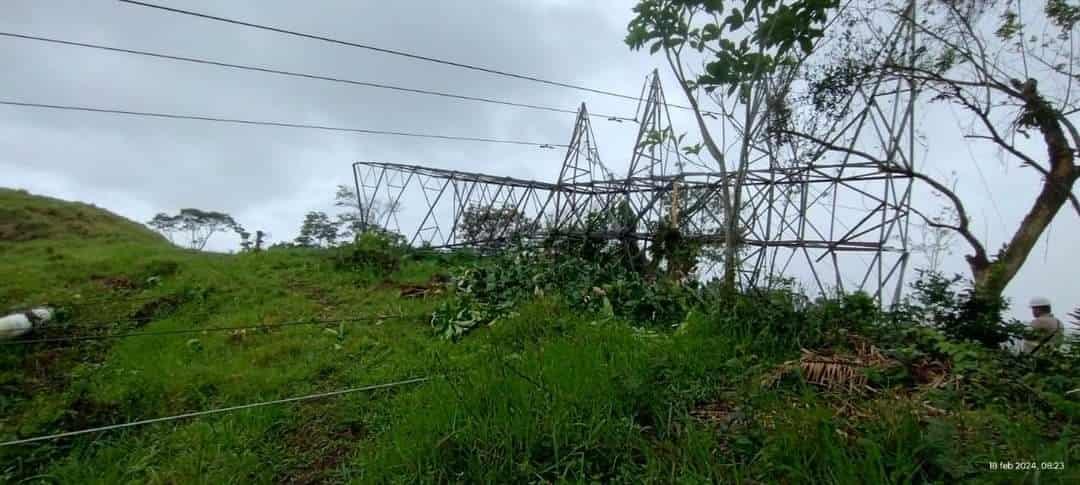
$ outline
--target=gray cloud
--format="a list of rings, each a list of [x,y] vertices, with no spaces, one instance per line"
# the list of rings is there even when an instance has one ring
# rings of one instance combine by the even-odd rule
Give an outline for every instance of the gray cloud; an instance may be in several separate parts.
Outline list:
[[[287,239],[305,210],[325,205],[335,183],[347,181],[352,160],[411,160],[451,167],[491,170],[506,169],[548,175],[558,156],[530,148],[378,136],[367,136],[197,122],[152,120],[83,113],[41,112],[5,107],[0,122],[5,128],[1,141],[9,154],[6,164],[43,171],[80,181],[74,197],[93,199],[99,190],[125,190],[148,206],[166,210],[197,204],[238,213],[258,213],[257,207],[323,186],[320,199],[294,200],[292,219],[267,221],[273,233]],[[567,136],[572,116],[435,98],[305,80],[5,38],[1,60],[14,67],[2,82],[6,98],[32,101],[443,134],[516,138],[558,143]],[[594,53],[578,35],[597,32],[598,9],[568,5],[496,3],[468,9],[446,1],[424,6],[414,2],[308,5],[291,2],[232,4],[224,10],[217,2],[186,3],[182,6],[436,56],[573,81],[587,68],[608,72],[630,56],[616,41]],[[343,47],[108,2],[23,2],[12,3],[0,24],[5,30],[350,78],[571,108],[580,100],[576,93]],[[618,89],[641,82],[634,78]],[[50,193],[48,186],[30,188]]]

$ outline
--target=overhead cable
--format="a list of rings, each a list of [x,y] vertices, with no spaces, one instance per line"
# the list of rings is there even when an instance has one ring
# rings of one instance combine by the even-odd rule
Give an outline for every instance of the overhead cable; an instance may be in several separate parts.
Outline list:
[[[0,32],[0,36],[78,47],[185,62],[242,70],[323,81],[424,95],[434,96],[467,101],[480,102],[529,109],[561,113],[577,114],[577,110],[501,100],[497,99],[457,94],[431,90],[404,87],[388,84],[282,70],[266,67],[230,63],[199,58],[172,55],[155,52],[122,48],[90,43],[71,41],[53,38],[6,32]],[[590,116],[616,121],[635,121],[631,118],[599,114],[593,114]]]
[[[493,68],[469,64],[417,54],[400,50],[331,38],[325,36],[306,33],[273,26],[260,24],[203,13],[134,0],[118,0],[124,3],[226,23],[340,45],[368,50],[376,52],[444,65],[543,84],[636,101],[638,97],[626,94],[540,78],[535,76],[513,73]],[[667,106],[689,110],[689,107],[673,104],[667,104]]]
[[[191,120],[238,124],[296,128],[378,135],[383,135],[492,143],[501,144],[528,145],[543,148],[565,147],[569,145],[526,141],[431,134],[330,126],[288,122],[266,121],[225,118],[208,116],[136,111],[80,106],[35,103],[7,100],[0,100],[0,105],[4,105],[46,109],[76,111],[169,119]]]

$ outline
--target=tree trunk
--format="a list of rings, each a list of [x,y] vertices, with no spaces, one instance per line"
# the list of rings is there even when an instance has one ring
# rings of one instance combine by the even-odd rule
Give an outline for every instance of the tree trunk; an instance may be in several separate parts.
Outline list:
[[[1035,81],[1030,79],[1025,83],[1013,82],[1025,101],[1025,121],[1038,127],[1046,143],[1050,168],[1045,177],[1042,188],[1033,205],[1008,243],[992,261],[969,258],[976,290],[985,296],[999,297],[1021,268],[1040,237],[1059,211],[1069,199],[1072,187],[1080,175],[1080,171],[1075,165],[1074,153],[1058,120],[1058,113],[1038,94]]]
[[[734,204],[729,204],[730,210],[726,211],[725,215],[724,244],[724,269],[723,280],[726,287],[733,290],[735,289],[737,284],[738,258],[738,222],[737,206]]]
[[[1065,187],[1071,187],[1077,179],[1076,171],[1071,168],[1071,160],[1067,165],[1069,169],[1067,173],[1057,174],[1055,169],[1044,182],[1043,188],[1031,209],[1025,217],[1009,243],[992,262],[969,261],[973,274],[976,290],[988,296],[1000,296],[1008,284],[1015,276],[1024,263],[1040,237],[1056,215],[1068,200],[1069,192]]]

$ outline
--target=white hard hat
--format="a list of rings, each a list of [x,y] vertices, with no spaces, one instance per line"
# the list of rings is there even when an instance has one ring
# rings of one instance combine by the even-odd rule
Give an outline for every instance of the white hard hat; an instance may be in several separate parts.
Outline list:
[[[1030,300],[1029,305],[1031,307],[1047,307],[1051,306],[1050,300],[1044,297],[1035,297]]]

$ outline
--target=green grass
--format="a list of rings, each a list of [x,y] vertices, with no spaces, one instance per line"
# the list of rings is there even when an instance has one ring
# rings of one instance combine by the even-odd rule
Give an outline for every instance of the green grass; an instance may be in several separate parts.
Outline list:
[[[63,241],[67,244],[77,244],[81,241],[104,242],[126,241],[149,245],[161,245],[166,242],[163,237],[144,226],[91,205],[29,194],[25,191],[9,189],[0,187],[0,241],[25,241],[40,240]]]
[[[74,309],[64,316],[72,326],[48,332],[49,336],[90,333],[74,323],[127,317],[158,301],[176,301],[147,325],[121,323],[110,326],[111,332],[150,332],[303,320],[385,316],[390,318],[340,324],[286,327],[265,331],[149,336],[87,342],[65,347],[51,344],[4,348],[2,383],[6,391],[2,432],[8,438],[131,420],[388,381],[430,373],[429,351],[447,344],[431,339],[425,320],[431,302],[398,300],[395,274],[387,282],[369,275],[335,271],[327,257],[300,250],[226,257],[195,254],[167,248],[146,251],[141,258],[122,246],[95,251],[79,248],[58,251],[68,263],[59,285],[47,282],[53,273],[45,269],[22,280],[40,282],[40,288],[17,287],[20,301],[32,301],[36,293],[44,301],[71,302],[106,294],[112,298]],[[301,417],[310,404],[248,411],[173,425],[161,425],[61,443],[0,451],[13,460],[16,476],[46,464],[50,474],[70,483],[84,483],[92,476],[104,483],[129,480],[189,481],[200,477],[211,483],[252,479],[272,481],[293,471],[265,466],[269,462],[288,464],[298,451],[287,446],[263,446],[264,441],[287,444],[291,426],[306,426]],[[141,289],[111,289],[93,282],[92,274],[134,280],[144,260],[176,262],[178,269],[155,285]],[[332,435],[355,418],[343,413],[341,406],[367,406],[366,402],[393,393],[382,390],[371,395],[336,399],[331,408],[344,419],[322,424]],[[401,279],[413,282],[423,277],[421,269],[405,266]],[[42,371],[27,376],[27,365],[42,365]],[[304,435],[293,444],[308,453]],[[350,441],[337,444],[345,448],[357,445]],[[315,470],[313,477],[333,470]]]
[[[672,482],[893,483],[973,481],[987,483],[1076,483],[1080,448],[1074,415],[1059,419],[1054,430],[1025,409],[946,402],[943,414],[929,411],[923,394],[900,391],[858,396],[825,392],[791,378],[774,387],[762,387],[762,377],[779,363],[797,357],[810,331],[793,329],[788,339],[771,336],[760,321],[693,314],[676,333],[635,330],[635,323],[572,310],[558,300],[543,297],[518,307],[516,314],[453,343],[435,337],[427,319],[443,297],[400,299],[398,285],[425,283],[452,264],[437,258],[408,258],[391,273],[343,268],[325,251],[294,249],[235,255],[196,253],[175,248],[112,216],[101,215],[88,231],[102,237],[61,237],[52,229],[31,240],[0,240],[0,274],[11,275],[0,287],[0,304],[11,309],[49,302],[67,309],[60,317],[68,324],[43,335],[89,334],[73,323],[150,315],[150,322],[107,324],[113,333],[380,315],[406,317],[346,324],[287,327],[264,332],[163,335],[75,343],[0,347],[0,441],[9,439],[423,376],[440,376],[422,384],[139,427],[24,446],[0,448],[0,482],[111,483],[371,483]],[[1066,461],[1066,471],[989,472],[987,460]],[[66,203],[3,192],[30,211]],[[770,321],[788,318],[783,313],[763,313]],[[45,217],[44,226],[65,227]],[[719,408],[710,420],[701,412]]]

